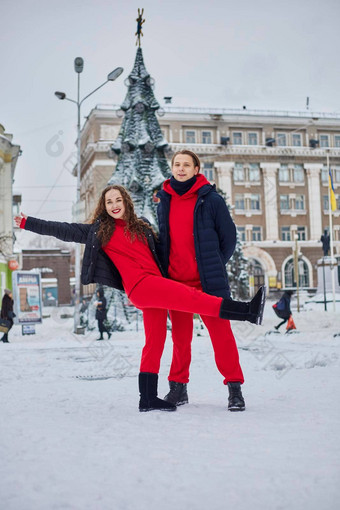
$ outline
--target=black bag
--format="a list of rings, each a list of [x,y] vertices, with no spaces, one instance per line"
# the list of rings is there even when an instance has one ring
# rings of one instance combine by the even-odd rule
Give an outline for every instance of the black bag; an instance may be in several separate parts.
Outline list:
[[[8,332],[12,325],[11,321],[4,319],[0,319],[0,332],[4,333],[8,333]]]

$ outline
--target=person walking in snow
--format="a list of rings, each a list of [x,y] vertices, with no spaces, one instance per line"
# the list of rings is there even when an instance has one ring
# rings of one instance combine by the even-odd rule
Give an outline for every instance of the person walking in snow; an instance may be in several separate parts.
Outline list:
[[[279,301],[274,305],[273,306],[274,311],[279,318],[284,319],[276,326],[274,326],[275,330],[277,330],[278,331],[280,327],[288,321],[292,314],[290,306],[291,302],[291,296],[293,295],[293,291],[291,290],[286,290]]]
[[[236,243],[236,229],[224,200],[216,190],[200,172],[200,161],[197,155],[189,150],[182,150],[175,153],[171,162],[172,177],[164,182],[163,189],[156,195],[160,200],[158,207],[158,218],[160,233],[160,246],[161,262],[171,279],[212,295],[230,299],[230,293],[226,265],[234,251]],[[229,395],[228,410],[233,411],[244,411],[245,404],[241,389],[244,380],[235,339],[229,322],[203,313],[201,317],[209,332],[214,351],[217,368],[223,376],[225,385],[228,385]],[[170,310],[172,326],[173,352],[172,362],[168,378],[170,389],[169,393],[165,396],[165,400],[180,405],[188,402],[187,385],[189,381],[189,370],[191,359],[191,345],[193,333],[193,314],[182,311]]]
[[[113,287],[125,291],[132,304],[143,311],[145,335],[145,345],[143,349],[139,377],[139,388],[140,394],[139,411],[148,411],[157,409],[171,411],[177,410],[175,405],[157,397],[158,373],[166,336],[166,317],[168,309],[222,318],[261,323],[263,312],[263,288],[258,292],[251,302],[239,302],[226,298],[209,295],[194,288],[165,278],[155,248],[156,239],[154,231],[146,221],[136,216],[132,199],[124,187],[117,185],[110,185],[103,190],[90,224],[71,223],[48,221],[26,216],[22,213],[14,218],[16,225],[27,230],[44,235],[51,235],[65,241],[82,243],[86,245],[82,264],[81,279],[83,284],[96,283]]]
[[[1,339],[4,343],[9,343],[8,336],[9,330],[12,328],[13,324],[13,319],[15,316],[13,309],[14,302],[12,298],[12,291],[9,289],[5,289],[4,294],[2,301],[1,312],[1,318],[7,320],[10,324],[10,326],[7,333],[5,333]]]
[[[110,339],[111,335],[104,324],[104,322],[107,318],[106,299],[104,295],[104,291],[102,287],[101,287],[96,291],[97,296],[96,307],[96,314],[95,316],[98,324],[98,328],[100,333],[100,337],[96,340],[103,340],[103,333],[106,332],[108,336],[108,339]]]

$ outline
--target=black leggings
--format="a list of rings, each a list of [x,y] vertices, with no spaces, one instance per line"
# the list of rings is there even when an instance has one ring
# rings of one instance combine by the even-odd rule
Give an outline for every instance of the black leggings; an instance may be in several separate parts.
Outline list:
[[[9,319],[6,319],[10,322],[10,326],[7,333],[5,333],[1,339],[3,342],[7,343],[8,341],[8,334],[13,325],[13,320]]]
[[[105,332],[108,334],[109,334],[109,332],[105,326],[104,323],[104,319],[97,319],[98,324],[98,328],[101,335]]]
[[[275,328],[278,330],[279,329],[281,325],[285,324],[288,320],[290,318],[286,318],[281,321],[283,322],[280,322]]]

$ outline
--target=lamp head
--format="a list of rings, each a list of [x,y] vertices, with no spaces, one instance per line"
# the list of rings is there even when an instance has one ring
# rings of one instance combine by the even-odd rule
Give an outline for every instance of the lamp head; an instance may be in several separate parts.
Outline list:
[[[66,98],[66,94],[64,92],[56,91],[55,94],[57,98],[58,96],[58,99],[63,100]]]
[[[113,81],[117,79],[122,73],[124,69],[121,67],[119,67],[115,69],[110,73],[108,74],[107,79],[109,81]]]
[[[83,58],[79,57],[76,57],[74,61],[74,68],[76,73],[81,73],[83,70],[84,66],[84,62]]]

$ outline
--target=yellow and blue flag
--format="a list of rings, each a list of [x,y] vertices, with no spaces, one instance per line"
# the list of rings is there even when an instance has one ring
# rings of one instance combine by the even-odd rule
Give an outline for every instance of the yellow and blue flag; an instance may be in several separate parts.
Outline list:
[[[334,211],[337,209],[337,205],[336,200],[334,189],[333,180],[331,170],[329,167],[329,181],[330,199],[330,206],[332,211]]]

